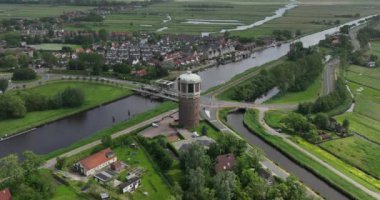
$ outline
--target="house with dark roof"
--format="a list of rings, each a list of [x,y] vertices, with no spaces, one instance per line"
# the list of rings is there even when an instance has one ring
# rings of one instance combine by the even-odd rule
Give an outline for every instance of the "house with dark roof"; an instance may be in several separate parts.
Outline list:
[[[109,166],[113,163],[117,161],[117,158],[113,151],[109,148],[102,150],[90,156],[85,158],[74,164],[74,168],[76,169],[82,174],[86,176],[94,175],[97,171]]]
[[[12,200],[12,196],[10,191],[9,188],[7,188],[0,191],[0,200]]]
[[[133,177],[127,180],[127,182],[123,183],[119,186],[121,190],[122,193],[126,193],[127,192],[131,193],[135,191],[139,186],[141,183],[141,179],[137,176],[133,176]]]
[[[228,171],[233,170],[233,166],[234,167],[236,162],[235,160],[235,156],[231,153],[223,155],[221,155],[217,156],[216,160],[215,169],[216,172]]]

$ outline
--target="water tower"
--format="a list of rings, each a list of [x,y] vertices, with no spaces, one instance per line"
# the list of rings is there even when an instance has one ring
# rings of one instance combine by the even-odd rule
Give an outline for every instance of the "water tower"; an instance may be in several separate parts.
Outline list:
[[[179,101],[179,123],[185,128],[194,128],[199,125],[200,113],[200,104],[201,82],[201,77],[196,74],[194,74],[189,71],[185,74],[182,74],[177,80],[178,87]]]

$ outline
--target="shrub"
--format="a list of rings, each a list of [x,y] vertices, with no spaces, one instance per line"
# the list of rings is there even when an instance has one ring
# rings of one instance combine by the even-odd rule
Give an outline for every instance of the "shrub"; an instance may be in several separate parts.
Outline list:
[[[12,80],[17,81],[29,80],[33,80],[37,78],[37,75],[35,71],[29,68],[19,68],[21,69],[16,69],[13,74],[12,79]]]
[[[77,88],[68,88],[64,90],[61,95],[62,101],[62,105],[65,107],[77,107],[81,106],[84,102],[85,99],[83,91]]]

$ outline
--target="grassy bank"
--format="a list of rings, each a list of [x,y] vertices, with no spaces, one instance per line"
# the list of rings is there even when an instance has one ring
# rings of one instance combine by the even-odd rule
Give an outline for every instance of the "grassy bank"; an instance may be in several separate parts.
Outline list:
[[[260,125],[258,121],[258,112],[254,110],[248,110],[244,116],[244,122],[251,131],[259,136],[263,139],[268,143],[282,152],[290,158],[299,164],[323,179],[327,182],[332,185],[338,189],[342,192],[350,196],[355,199],[374,199],[350,183],[346,181],[311,158],[304,154],[300,152],[282,139],[278,137],[269,135],[265,131]]]
[[[68,87],[72,87],[79,88],[84,92],[85,97],[85,101],[83,105],[77,108],[65,108],[53,110],[39,111],[31,112],[27,113],[25,117],[17,119],[12,119],[4,120],[0,121],[0,137],[5,135],[9,135],[33,128],[34,127],[74,114],[120,98],[131,95],[133,91],[118,87],[100,84],[93,83],[75,82],[55,82],[48,84],[29,89],[25,89],[25,91],[41,94],[47,96],[52,96],[63,90]]]
[[[163,113],[174,109],[177,108],[177,104],[173,102],[164,102],[159,106],[151,110],[139,114],[135,116],[129,120],[115,125],[115,126],[100,131],[85,139],[79,141],[73,144],[68,147],[57,150],[52,152],[48,154],[43,155],[43,158],[46,160],[53,158],[71,150],[75,149],[79,147],[94,141],[101,139],[102,136],[107,135],[112,135],[112,134],[133,126],[159,115]]]

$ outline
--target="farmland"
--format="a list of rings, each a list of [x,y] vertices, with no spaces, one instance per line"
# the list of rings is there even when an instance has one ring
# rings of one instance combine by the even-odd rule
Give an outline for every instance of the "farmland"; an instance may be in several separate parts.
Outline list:
[[[346,162],[351,164],[359,168],[373,176],[379,178],[380,176],[380,160],[378,159],[380,156],[380,152],[378,151],[379,147],[377,144],[373,144],[360,138],[354,136],[346,138],[337,140],[330,141],[322,144],[321,143],[321,147],[334,154]]]
[[[350,15],[359,13],[361,17],[378,13],[380,6],[380,2],[376,1],[360,1],[360,3],[351,0],[347,1],[327,1],[319,2],[321,1],[302,0],[299,6],[285,13],[283,17],[274,20],[255,28],[240,32],[235,32],[234,34],[246,37],[270,35],[273,30],[284,29],[290,30],[294,32],[298,29],[302,31],[302,34],[309,34],[335,26],[334,24],[337,20],[341,23],[347,22],[355,19],[355,17],[343,17],[343,15]]]
[[[96,30],[103,28],[112,31],[155,31],[163,27],[168,27],[162,33],[178,33],[199,34],[202,32],[219,32],[223,29],[228,29],[235,28],[239,25],[246,25],[263,19],[267,16],[273,15],[274,11],[286,4],[286,1],[271,1],[267,3],[259,3],[243,1],[233,1],[233,3],[225,1],[215,1],[204,3],[205,2],[188,1],[184,2],[167,2],[154,4],[145,8],[137,9],[121,14],[114,14],[106,17],[104,21],[100,23],[82,23],[76,26],[67,26],[68,29],[84,29],[88,28]]]

